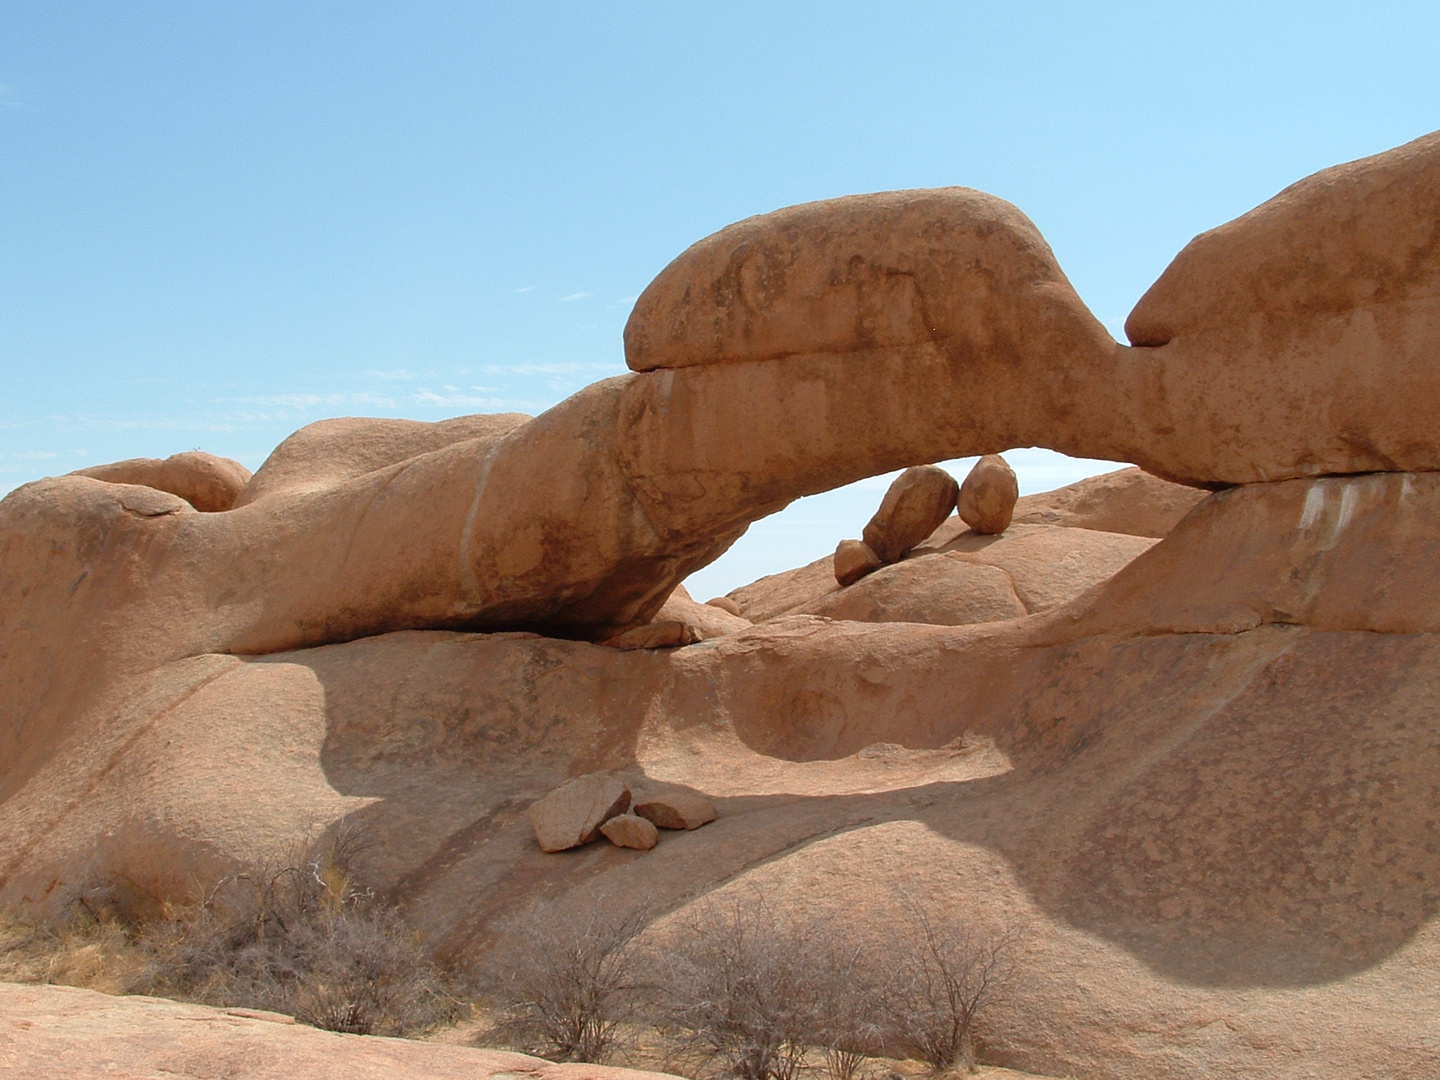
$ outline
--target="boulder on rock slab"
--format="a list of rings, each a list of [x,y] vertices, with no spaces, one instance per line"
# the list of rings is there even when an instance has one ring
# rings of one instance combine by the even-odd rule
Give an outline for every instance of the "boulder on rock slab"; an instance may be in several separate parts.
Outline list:
[[[847,539],[840,542],[833,557],[835,579],[842,586],[849,586],[884,565],[879,557],[869,545],[859,540]]]
[[[734,600],[727,596],[720,596],[706,601],[706,605],[714,607],[729,614],[740,617],[742,613],[739,606]]]
[[[789,612],[857,622],[909,622],[936,625],[965,625],[1006,620],[1027,614],[1027,609],[1017,595],[1009,573],[998,567],[973,562],[953,553],[908,558],[877,570],[852,586],[803,605]]]
[[[944,470],[932,464],[907,468],[889,487],[877,511],[863,531],[863,539],[883,563],[894,563],[907,551],[923,541],[947,518],[955,507],[959,490],[957,482]]]
[[[180,497],[200,512],[223,512],[231,509],[251,478],[250,472],[239,462],[200,451],[187,451],[163,459],[137,458],[81,469],[72,474],[116,484],[137,485],[156,489]]]
[[[673,648],[693,644],[701,639],[694,627],[682,621],[672,620],[661,620],[631,629],[600,642],[602,646],[623,650]]]
[[[531,806],[527,812],[540,847],[547,852],[559,852],[588,843],[597,838],[604,823],[627,810],[630,804],[631,793],[625,784],[611,776],[595,773],[576,778],[562,785]]]
[[[660,828],[693,830],[717,818],[717,811],[712,801],[699,793],[687,788],[676,786],[644,794],[635,801],[633,812]]]
[[[631,812],[618,815],[612,818],[601,827],[601,832],[616,846],[641,850],[649,850],[655,847],[658,842],[658,830],[652,822]]]
[[[985,455],[980,458],[959,488],[957,503],[959,516],[974,532],[989,535],[1001,534],[1010,523],[1019,494],[1017,476],[1001,455]]]

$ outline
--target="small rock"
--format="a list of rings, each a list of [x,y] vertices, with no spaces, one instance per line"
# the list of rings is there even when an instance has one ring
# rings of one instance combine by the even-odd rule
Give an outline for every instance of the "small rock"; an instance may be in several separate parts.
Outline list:
[[[693,627],[682,621],[662,620],[630,629],[601,642],[604,646],[624,650],[650,649],[679,647],[696,643],[701,638]]]
[[[717,608],[729,614],[740,617],[742,613],[738,604],[727,596],[721,596],[706,601],[707,605]]]
[[[545,852],[558,852],[588,843],[597,838],[603,824],[629,807],[631,795],[627,786],[613,777],[597,773],[576,778],[562,785],[529,807],[527,813],[540,846]]]
[[[863,531],[863,540],[885,564],[896,562],[906,552],[928,537],[949,515],[956,505],[958,486],[953,477],[936,465],[924,465],[907,469],[890,485],[877,511]]]
[[[879,557],[869,545],[859,540],[847,539],[840,542],[833,557],[834,574],[837,582],[842,586],[849,586],[884,565]]]
[[[1019,494],[1016,475],[1001,455],[987,455],[980,458],[959,489],[958,504],[960,518],[977,534],[1001,534],[1010,523]]]
[[[650,821],[633,813],[625,813],[612,818],[603,825],[600,831],[617,846],[642,850],[652,849],[658,843],[658,829]]]
[[[633,812],[657,826],[669,829],[694,829],[715,819],[718,814],[713,803],[697,792],[681,788],[672,788],[644,795],[634,806]]]

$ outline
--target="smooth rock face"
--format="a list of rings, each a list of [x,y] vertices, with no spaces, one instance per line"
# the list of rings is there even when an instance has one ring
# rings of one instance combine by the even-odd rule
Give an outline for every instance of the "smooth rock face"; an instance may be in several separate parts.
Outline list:
[[[680,620],[659,620],[639,626],[603,641],[599,644],[606,647],[625,650],[677,648],[696,643],[702,638],[694,626]]]
[[[870,546],[862,541],[848,539],[840,541],[833,556],[834,578],[841,587],[849,586],[884,565],[880,558]]]
[[[835,591],[840,587],[835,577],[833,556],[825,556],[801,567],[762,577],[727,594],[741,609],[743,616],[755,623],[763,622],[819,597]]]
[[[725,613],[739,617],[741,613],[739,606],[735,601],[727,596],[716,597],[706,601],[707,605],[717,608]]]
[[[938,466],[924,465],[906,469],[890,485],[878,509],[863,531],[864,542],[883,563],[891,563],[925,539],[950,515],[956,504],[958,486],[954,478]]]
[[[1000,534],[1009,525],[1019,496],[1018,481],[1014,472],[1000,455],[987,455],[980,458],[960,486],[957,502],[958,515],[974,532],[982,534]]]
[[[630,792],[626,785],[613,777],[601,774],[593,774],[577,778],[561,786],[531,806],[527,813],[540,847],[547,852],[558,852],[588,843],[597,838],[604,823],[627,809],[630,803]]]
[[[699,793],[685,788],[670,786],[637,797],[632,811],[657,827],[675,830],[693,830],[714,820],[717,816],[717,810],[713,802]]]
[[[109,995],[65,986],[0,984],[0,1031],[4,1041],[0,1075],[17,1080],[146,1080],[175,1077],[221,1077],[231,1080],[507,1080],[520,1076],[546,1080],[671,1080],[667,1075],[594,1065],[556,1064],[523,1054],[395,1038],[337,1034],[246,1009],[220,1009],[154,998]]]
[[[611,842],[620,847],[643,850],[649,850],[655,847],[658,842],[658,832],[656,826],[644,817],[631,812],[618,815],[610,819],[601,827],[601,831]]]
[[[902,561],[880,569],[850,587],[793,609],[787,614],[804,614],[864,622],[912,622],[936,625],[963,625],[1003,620],[1028,614],[1025,605],[1018,599],[1010,575],[998,567],[971,562],[956,553],[928,555]]]
[[[1022,497],[1017,502],[1012,520],[1019,523],[1056,525],[1092,529],[1104,532],[1159,538],[1166,536],[1206,496],[1204,491],[1160,479],[1135,467],[1088,478],[1052,491]]]
[[[1213,484],[1275,480],[1301,475],[1437,469],[1436,401],[1440,401],[1440,248],[1434,231],[1440,216],[1440,132],[1381,154],[1324,170],[1294,184],[1254,210],[1191,241],[1141,299],[1126,321],[1127,338],[1137,347],[1123,363],[1152,388],[1131,406],[1155,432],[1144,440],[1147,453],[1130,459],[1163,476]]]
[[[79,470],[71,475],[84,476],[114,484],[140,485],[177,495],[200,512],[223,512],[232,508],[251,478],[250,471],[238,462],[199,451],[177,453],[165,459],[132,459]]]

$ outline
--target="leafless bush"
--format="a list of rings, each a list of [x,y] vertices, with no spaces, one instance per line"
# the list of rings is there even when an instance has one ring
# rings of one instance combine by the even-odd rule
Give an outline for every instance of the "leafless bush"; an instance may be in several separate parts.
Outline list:
[[[898,978],[887,993],[890,1021],[898,1038],[937,1072],[960,1065],[969,1068],[974,1062],[974,1038],[977,1018],[1000,996],[1013,973],[1013,951],[1020,934],[1013,926],[991,936],[962,925],[938,922],[920,903],[910,901],[908,917],[900,922],[894,941]]]
[[[826,1049],[828,1065],[838,1080],[850,1080],[866,1051],[861,1002],[862,953],[850,947],[833,922],[802,918],[776,908],[762,895],[748,894],[697,906],[673,941],[663,983],[667,1022],[674,1030],[740,1080],[794,1080],[812,1049]]]
[[[526,1049],[560,1061],[599,1062],[614,1054],[622,1027],[634,1016],[645,988],[637,981],[634,942],[648,921],[645,905],[613,908],[604,904],[579,920],[544,907],[511,930],[510,940],[492,963],[491,979],[505,1004],[497,1033]]]
[[[138,942],[150,961],[128,987],[131,992],[162,994],[212,1004],[234,1005],[287,1012],[305,1023],[341,1032],[403,1035],[430,1026],[451,1014],[457,1004],[415,935],[394,910],[383,905],[351,873],[357,838],[343,833],[291,865],[229,877],[217,885],[203,904],[143,929]]]

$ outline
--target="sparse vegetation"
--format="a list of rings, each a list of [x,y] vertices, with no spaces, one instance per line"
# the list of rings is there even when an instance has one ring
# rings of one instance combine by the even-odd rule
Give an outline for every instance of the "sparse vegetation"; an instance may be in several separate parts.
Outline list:
[[[977,1024],[1011,978],[1016,930],[991,933],[938,919],[930,908],[908,899],[888,930],[858,926],[838,915],[802,915],[760,893],[730,892],[653,928],[647,906],[601,902],[580,918],[560,907],[542,907],[507,930],[482,982],[496,1010],[489,1038],[556,1060],[639,1064],[717,1080],[796,1080],[803,1071],[822,1071],[832,1080],[857,1080],[875,1072],[876,1058],[916,1058],[936,1074],[973,1066]],[[355,876],[356,838],[343,835],[285,865],[226,878],[199,904],[141,925],[124,926],[104,904],[80,903],[63,926],[0,920],[0,979],[60,982],[286,1013],[315,1026],[351,1033],[417,1034],[464,1011],[455,978],[436,969],[414,933]]]
[[[643,906],[625,910],[604,905],[579,920],[545,907],[514,929],[507,947],[500,952],[490,979],[504,1005],[497,1033],[516,1042],[522,1048],[559,1061],[602,1062],[614,1052],[621,1027],[635,1016],[645,988],[637,981],[635,939],[648,923]]]

